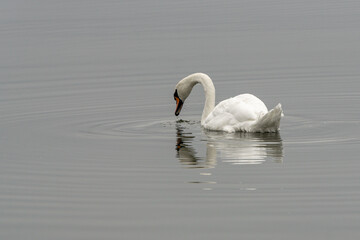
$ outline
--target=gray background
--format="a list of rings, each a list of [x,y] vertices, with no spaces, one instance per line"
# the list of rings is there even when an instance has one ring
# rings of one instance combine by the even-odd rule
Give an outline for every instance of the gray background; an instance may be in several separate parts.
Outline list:
[[[1,239],[341,239],[354,239],[360,235],[360,165],[359,161],[360,71],[360,1],[280,1],[56,1],[37,1],[5,0],[0,3],[0,233]],[[204,97],[201,87],[196,87],[186,102],[179,119],[174,116],[175,104],[172,96],[176,82],[192,72],[205,72],[214,80],[218,101],[246,92],[255,94],[271,108],[281,101],[285,113],[279,134],[222,134],[203,131],[199,123]]]

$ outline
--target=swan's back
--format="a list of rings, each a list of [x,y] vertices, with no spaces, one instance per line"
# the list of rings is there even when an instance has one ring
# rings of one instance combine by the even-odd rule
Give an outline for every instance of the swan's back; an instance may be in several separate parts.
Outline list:
[[[266,105],[258,98],[250,94],[242,94],[235,97],[227,99],[219,103],[207,117],[203,125],[206,129],[231,132],[239,131],[256,132],[273,132],[278,130],[282,112],[281,105],[276,114],[272,113],[273,116],[265,116],[272,111],[268,112]],[[267,120],[262,120],[264,118]]]

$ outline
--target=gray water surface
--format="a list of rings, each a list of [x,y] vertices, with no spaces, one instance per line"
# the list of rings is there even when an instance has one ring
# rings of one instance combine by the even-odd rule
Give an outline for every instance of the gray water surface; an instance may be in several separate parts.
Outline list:
[[[360,3],[356,1],[244,1],[41,1],[5,0],[0,6],[0,239],[302,239],[355,239],[360,237],[360,107]],[[201,86],[195,87],[178,118],[174,116],[175,104],[172,96],[176,82],[193,72],[205,72],[214,80],[218,102],[241,93],[251,93],[263,100],[270,109],[281,102],[285,113],[279,134],[239,133],[228,134],[203,130],[200,125],[204,96]]]

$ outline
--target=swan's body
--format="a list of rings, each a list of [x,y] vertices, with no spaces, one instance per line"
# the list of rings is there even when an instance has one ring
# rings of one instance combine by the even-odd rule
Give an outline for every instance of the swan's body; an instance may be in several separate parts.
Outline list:
[[[274,132],[278,131],[281,117],[284,115],[280,103],[273,109],[269,111],[263,102],[258,98],[250,94],[242,94],[232,98],[227,99],[221,102],[215,107],[215,89],[212,81],[208,75],[201,73],[196,73],[188,76],[177,83],[175,90],[174,97],[177,103],[175,115],[179,115],[183,103],[188,96],[195,85],[199,83],[203,86],[205,93],[205,104],[201,120],[201,124],[205,129],[230,132],[240,131],[251,132]]]

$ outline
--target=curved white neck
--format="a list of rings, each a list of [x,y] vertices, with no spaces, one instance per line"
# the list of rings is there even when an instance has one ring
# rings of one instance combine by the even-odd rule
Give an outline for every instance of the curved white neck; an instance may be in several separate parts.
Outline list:
[[[184,81],[188,82],[191,86],[191,88],[198,83],[200,83],[203,87],[205,94],[205,102],[201,120],[201,125],[203,125],[207,116],[211,113],[215,106],[215,88],[212,81],[208,75],[201,73],[195,73],[183,79]]]

